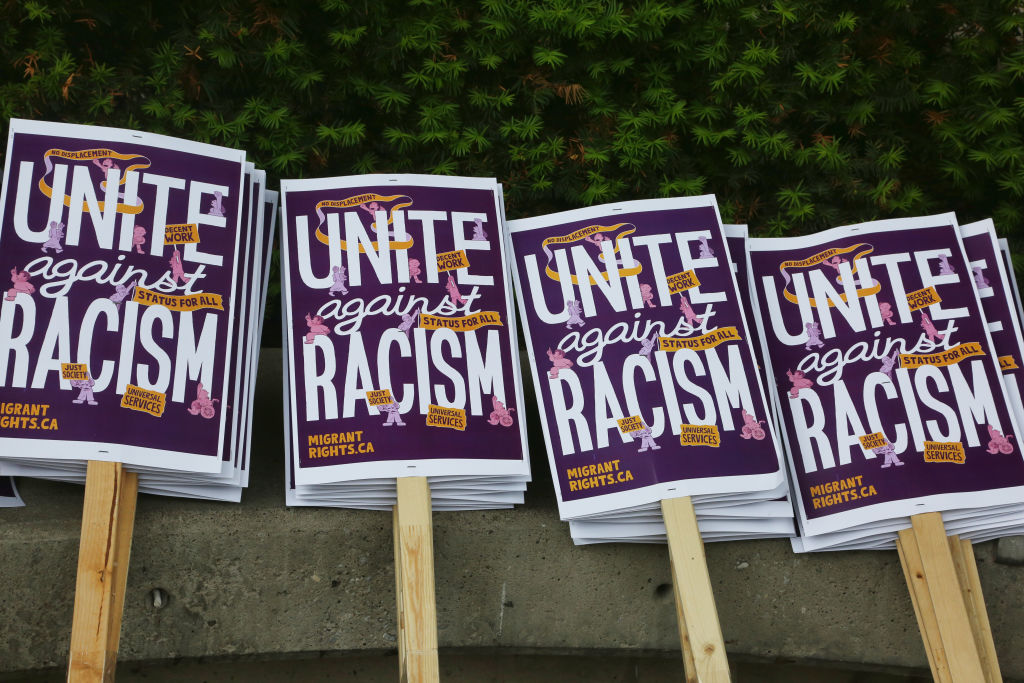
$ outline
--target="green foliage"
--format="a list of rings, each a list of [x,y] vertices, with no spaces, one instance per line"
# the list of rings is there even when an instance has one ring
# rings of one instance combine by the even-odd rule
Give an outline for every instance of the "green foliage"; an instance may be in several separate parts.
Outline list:
[[[131,127],[244,148],[277,178],[374,172],[421,172],[497,176],[504,184],[511,218],[601,202],[704,192],[717,193],[725,221],[750,223],[755,234],[795,234],[882,217],[955,210],[964,222],[992,215],[1001,231],[1019,242],[1024,233],[1024,19],[1018,3],[990,0],[960,3],[710,0],[616,2],[592,0],[436,0],[356,2],[341,0],[235,0],[142,4],[120,0],[37,0],[0,5],[0,115]]]

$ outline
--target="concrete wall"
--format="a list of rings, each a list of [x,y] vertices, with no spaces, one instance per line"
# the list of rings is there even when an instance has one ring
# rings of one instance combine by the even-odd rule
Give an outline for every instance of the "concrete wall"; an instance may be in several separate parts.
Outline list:
[[[394,586],[390,514],[384,513],[284,507],[279,352],[265,349],[259,382],[252,484],[239,506],[143,496],[139,500],[121,643],[122,663],[177,659],[382,654],[395,649]],[[533,652],[672,657],[679,647],[666,547],[617,545],[574,547],[557,513],[541,446],[536,443],[533,484],[524,507],[502,512],[442,513],[434,514],[439,640],[444,651]],[[708,561],[728,651],[737,659],[845,662],[907,672],[927,666],[896,552],[851,552],[795,556],[785,540],[708,545]],[[20,483],[28,508],[0,511],[0,674],[63,667],[68,646],[83,489],[22,479]],[[976,551],[1002,668],[1007,678],[1024,678],[1024,586],[1021,568],[995,562],[995,544],[982,544]],[[158,608],[151,597],[158,588],[167,598]]]

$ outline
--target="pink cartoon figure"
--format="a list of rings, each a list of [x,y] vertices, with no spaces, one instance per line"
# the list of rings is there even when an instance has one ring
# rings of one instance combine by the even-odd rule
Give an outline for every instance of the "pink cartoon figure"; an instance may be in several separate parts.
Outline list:
[[[888,468],[894,465],[897,466],[903,466],[904,464],[898,457],[895,451],[895,446],[886,439],[885,445],[872,449],[872,453],[876,456],[884,456],[884,462],[881,466],[881,468]]]
[[[420,307],[418,307],[410,313],[402,314],[402,322],[398,325],[398,329],[406,334],[407,338],[409,336],[412,327],[416,326],[420,309]]]
[[[196,399],[192,401],[188,412],[193,415],[200,415],[206,419],[210,419],[214,417],[215,413],[215,408],[214,403],[219,402],[219,399],[211,399],[209,392],[203,388],[203,384],[200,382],[197,387],[197,394]]]
[[[658,338],[657,335],[651,335],[650,339],[646,338],[641,340],[641,347],[639,354],[649,358],[652,351],[657,343]]]
[[[311,317],[307,312],[305,319],[310,332],[306,334],[304,343],[309,344],[313,343],[316,336],[321,335],[326,336],[330,334],[330,328],[323,324],[323,318],[320,316]]]
[[[879,305],[879,312],[884,323],[888,325],[896,325],[896,323],[893,319],[894,315],[891,304],[882,301]]]
[[[135,249],[138,254],[144,254],[142,247],[145,242],[147,231],[145,227],[136,225],[133,230],[133,234],[132,243]]]
[[[359,208],[364,210],[368,212],[372,217],[376,218],[376,212],[383,209],[379,202],[375,201],[371,201],[371,202],[359,204]]]
[[[450,272],[445,286],[450,300],[454,305],[465,305],[466,303],[460,293],[456,282]]]
[[[477,241],[485,241],[488,239],[486,233],[483,228],[481,218],[474,218],[473,234],[470,240]]]
[[[893,351],[892,356],[883,357],[882,361],[882,365],[879,371],[883,373],[892,380],[892,373],[898,364],[899,357],[899,353],[898,349]]]
[[[978,289],[985,289],[990,287],[990,282],[984,275],[982,266],[972,266],[973,276]]]
[[[347,279],[346,274],[346,269],[342,265],[337,265],[332,268],[333,283],[328,291],[329,295],[334,296],[340,291],[342,295],[347,295],[348,291],[346,287],[346,283]]]
[[[811,350],[812,347],[824,347],[824,343],[821,339],[821,330],[819,322],[810,322],[805,325],[805,330],[808,336],[808,338],[805,344],[805,350]]]
[[[595,234],[586,236],[584,240],[593,244],[597,246],[599,251],[601,250],[602,243],[610,239],[601,233],[595,233]]]
[[[758,421],[754,416],[741,409],[741,415],[744,423],[741,432],[741,438],[748,439],[762,440],[766,437],[766,433],[762,426],[765,422],[765,420]]]
[[[701,235],[698,239],[699,243],[698,254],[698,258],[714,258],[714,252],[708,244],[706,236]]]
[[[647,306],[654,308],[656,306],[653,300],[654,296],[651,285],[647,284],[641,284],[640,288],[642,299]]]
[[[63,247],[60,241],[64,236],[64,230],[65,224],[61,222],[51,221],[49,225],[49,239],[43,244],[41,249],[44,254],[50,248],[55,249],[56,253],[62,253]]]
[[[565,351],[561,349],[556,349],[553,351],[549,348],[547,351],[547,355],[553,366],[549,371],[549,378],[554,379],[558,378],[559,370],[573,367],[573,362],[565,357]]]
[[[88,377],[83,380],[70,380],[71,387],[79,390],[78,397],[72,401],[75,404],[87,403],[90,405],[98,405],[93,394],[93,387],[95,383],[93,379]]]
[[[804,372],[800,371],[794,372],[787,370],[787,375],[792,384],[792,386],[789,392],[790,398],[794,398],[798,397],[799,391],[805,388],[809,388],[813,386],[813,381],[804,377]]]
[[[123,301],[128,297],[132,290],[137,284],[137,280],[136,280],[127,285],[122,283],[115,286],[115,292],[108,297],[110,301],[114,302],[119,310]]]
[[[700,318],[698,318],[691,305],[689,300],[686,295],[681,293],[680,296],[681,298],[680,309],[686,321],[686,323],[692,327],[699,326],[702,322]]]
[[[841,258],[841,257],[837,255],[823,262],[822,265],[829,267],[833,269],[838,273],[839,271],[840,264],[849,261],[845,258]]]
[[[639,438],[641,441],[641,446],[638,450],[638,452],[644,452],[650,449],[653,450],[658,450],[662,448],[655,443],[653,436],[652,428],[646,426],[642,429],[634,431],[630,434],[634,439]]]
[[[383,426],[390,426],[394,425],[401,426],[405,426],[405,423],[401,420],[400,411],[400,407],[398,403],[392,401],[387,404],[377,406],[378,413],[387,413],[387,418]]]
[[[171,270],[172,279],[176,284],[179,280],[183,283],[188,283],[190,278],[184,274],[183,264],[180,253],[175,245],[169,262]]]
[[[1013,438],[1013,434],[1004,436],[1000,431],[991,425],[986,425],[990,438],[987,451],[991,454],[1000,453],[1005,454],[1009,454],[1013,452],[1013,447],[1009,440]]]
[[[503,403],[495,396],[492,396],[492,411],[487,422],[492,425],[500,425],[506,427],[510,427],[514,423],[511,414],[515,409],[505,407]]]
[[[19,272],[16,268],[11,268],[11,281],[13,285],[8,291],[5,299],[9,301],[14,301],[18,293],[24,293],[31,296],[36,290],[35,286],[30,283],[28,273],[24,271]]]
[[[566,300],[566,311],[569,317],[566,323],[566,328],[571,329],[573,325],[586,326],[582,316],[582,308],[580,302],[576,300]]]
[[[944,336],[938,332],[934,324],[926,312],[922,310],[922,319],[921,326],[929,340],[933,343],[944,341]]]
[[[226,215],[225,207],[223,205],[223,197],[222,193],[218,191],[214,191],[214,199],[211,200],[209,207],[209,215],[213,216],[222,217]]]
[[[408,263],[409,267],[409,277],[416,283],[423,283],[419,276],[423,273],[420,268],[420,261],[417,259],[409,259]]]
[[[102,159],[93,159],[94,164],[101,169],[103,177],[101,182],[101,186],[105,185],[107,175],[109,170],[114,169],[112,170],[120,171],[119,167],[113,158],[107,157]]]
[[[944,275],[948,275],[955,274],[955,271],[951,265],[948,261],[948,257],[945,255],[940,255],[938,256],[940,263],[939,274]]]

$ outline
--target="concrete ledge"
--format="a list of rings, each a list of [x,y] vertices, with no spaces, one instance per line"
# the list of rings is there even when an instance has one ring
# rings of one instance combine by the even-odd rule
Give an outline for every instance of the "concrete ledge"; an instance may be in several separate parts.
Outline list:
[[[389,651],[395,649],[394,586],[390,514],[383,513],[284,507],[279,351],[264,350],[257,402],[253,481],[240,506],[140,496],[121,643],[121,662],[236,656],[267,657]],[[503,512],[437,513],[434,517],[440,647],[614,654],[675,653],[679,648],[666,547],[620,545],[575,548],[557,514],[542,448],[536,443],[533,483],[525,507]],[[896,552],[852,552],[797,556],[783,540],[708,545],[709,566],[729,654],[744,658],[830,661],[897,669],[925,669],[927,665]],[[28,508],[0,511],[0,672],[19,672],[64,666],[69,638],[82,497],[82,488],[22,479],[20,486]],[[995,563],[994,544],[982,544],[976,551],[1003,673],[1009,678],[1024,678],[1024,569]],[[151,595],[158,588],[169,596],[162,607],[155,607]]]

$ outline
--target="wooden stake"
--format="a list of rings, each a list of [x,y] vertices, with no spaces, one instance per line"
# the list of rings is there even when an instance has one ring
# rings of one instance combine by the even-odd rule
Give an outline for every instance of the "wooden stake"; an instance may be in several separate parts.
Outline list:
[[[916,539],[912,528],[900,531],[897,540],[897,547],[903,571],[917,619],[920,632],[934,681],[938,683],[953,683],[938,629],[938,625],[928,589]]]
[[[950,549],[975,642],[984,670],[986,683],[1000,683],[1002,679],[989,621],[982,591],[972,544],[968,539],[961,539],[955,535],[949,537]]]
[[[661,500],[668,541],[682,648],[691,653],[693,669],[700,683],[729,683],[730,672],[708,572],[704,549],[691,499],[687,497]]]
[[[949,666],[950,673],[954,681],[985,681],[984,671],[960,588],[954,563],[940,513],[934,512],[912,515],[911,520],[931,603],[938,623],[938,631]]]
[[[114,681],[126,582],[138,487],[137,474],[125,472],[121,463],[89,461],[87,470],[68,671],[68,683],[102,683]]]
[[[439,680],[431,507],[429,486],[425,477],[397,478],[397,504],[395,508],[395,557],[400,675],[401,683],[435,683]]]

